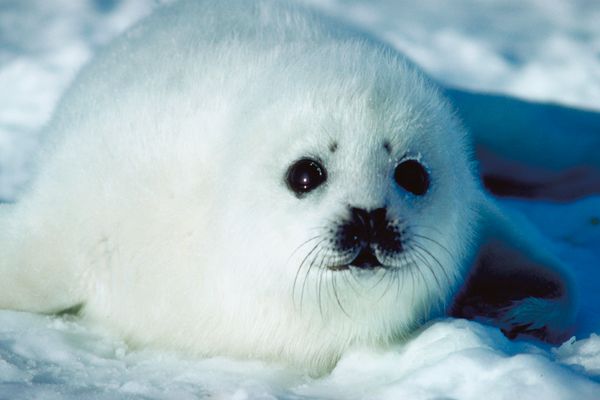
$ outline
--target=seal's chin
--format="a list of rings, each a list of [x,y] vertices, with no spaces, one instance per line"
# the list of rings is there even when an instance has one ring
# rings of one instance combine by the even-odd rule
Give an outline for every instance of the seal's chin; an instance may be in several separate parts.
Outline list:
[[[330,270],[337,271],[341,271],[350,269],[351,267],[366,270],[372,270],[385,267],[378,259],[370,247],[367,247],[362,249],[350,263],[346,264],[336,265],[328,267]]]

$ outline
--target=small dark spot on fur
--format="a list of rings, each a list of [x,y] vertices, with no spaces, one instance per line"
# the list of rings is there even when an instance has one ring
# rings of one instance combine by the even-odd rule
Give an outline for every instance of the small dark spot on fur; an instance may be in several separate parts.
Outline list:
[[[338,147],[338,143],[336,142],[332,142],[329,146],[329,151],[333,153],[334,152],[336,151]]]
[[[383,146],[387,153],[390,154],[391,154],[392,151],[390,142],[386,140],[385,142],[384,140]]]

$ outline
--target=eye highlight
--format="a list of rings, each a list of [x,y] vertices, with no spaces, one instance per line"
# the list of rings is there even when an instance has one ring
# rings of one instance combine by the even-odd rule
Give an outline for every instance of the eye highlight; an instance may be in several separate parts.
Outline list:
[[[404,161],[397,165],[394,174],[394,178],[397,184],[401,187],[415,195],[420,196],[424,195],[428,191],[430,184],[429,174],[423,165],[416,160],[412,159]]]
[[[312,191],[326,181],[327,175],[325,168],[317,161],[309,158],[304,158],[297,161],[289,167],[286,176],[286,181],[289,188],[298,195],[300,195]]]

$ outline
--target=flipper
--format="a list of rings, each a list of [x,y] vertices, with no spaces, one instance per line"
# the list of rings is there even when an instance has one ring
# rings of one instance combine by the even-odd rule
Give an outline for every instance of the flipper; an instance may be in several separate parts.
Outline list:
[[[487,201],[481,206],[484,230],[480,238],[481,244],[473,267],[463,288],[456,297],[450,312],[451,316],[479,320],[497,326],[510,338],[522,335],[533,336],[551,343],[560,343],[569,338],[573,331],[577,306],[577,297],[572,278],[567,267],[556,257],[547,251],[548,243],[531,224],[521,215],[511,210],[502,208],[491,198],[487,197]]]

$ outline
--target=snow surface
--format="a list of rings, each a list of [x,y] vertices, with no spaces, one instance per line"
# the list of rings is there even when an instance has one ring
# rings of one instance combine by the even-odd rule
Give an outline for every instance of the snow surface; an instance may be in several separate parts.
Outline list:
[[[0,399],[35,399],[76,398],[107,399],[192,399],[203,397],[242,399],[294,398],[469,399],[600,399],[600,271],[600,197],[595,196],[564,204],[505,200],[504,204],[522,211],[548,236],[556,254],[572,266],[583,297],[577,337],[556,348],[528,341],[509,341],[496,330],[473,322],[449,319],[432,322],[406,344],[383,352],[364,350],[347,354],[330,375],[315,378],[275,365],[218,358],[201,360],[187,359],[182,355],[129,348],[122,340],[86,326],[69,317],[53,317],[0,310]],[[428,0],[417,2],[386,0],[305,0],[332,14],[351,21],[389,41],[410,56],[441,83],[600,110],[600,3],[593,0],[551,1],[533,0],[495,1],[457,0],[450,2]],[[29,164],[41,129],[59,98],[82,64],[103,44],[157,6],[159,0],[0,0],[0,199],[16,199],[31,173]]]

